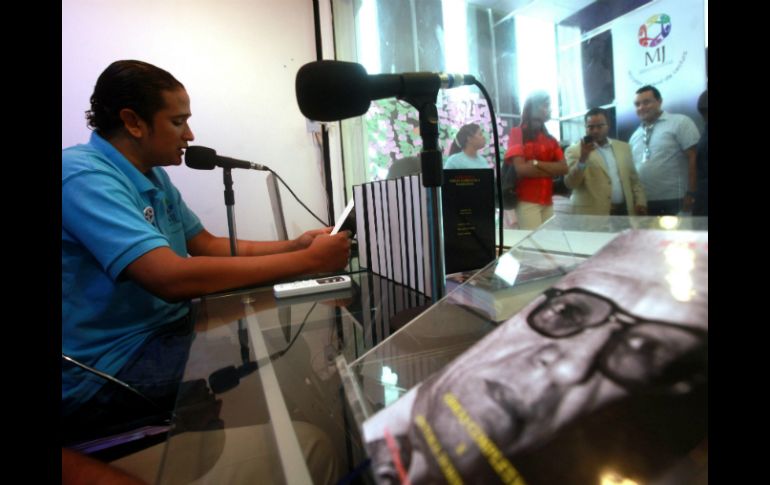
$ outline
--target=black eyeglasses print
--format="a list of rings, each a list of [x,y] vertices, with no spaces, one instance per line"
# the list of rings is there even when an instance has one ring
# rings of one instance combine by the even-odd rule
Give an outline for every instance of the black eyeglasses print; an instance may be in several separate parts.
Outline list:
[[[613,381],[628,389],[654,384],[670,385],[697,373],[707,365],[707,332],[672,323],[639,318],[618,307],[614,302],[602,296],[580,288],[573,288],[568,290],[550,289],[545,292],[546,299],[537,306],[527,317],[528,324],[536,332],[548,338],[563,339],[577,335],[587,329],[613,323],[621,324],[621,328],[614,330],[596,354],[591,371],[587,373],[586,378],[597,369]]]

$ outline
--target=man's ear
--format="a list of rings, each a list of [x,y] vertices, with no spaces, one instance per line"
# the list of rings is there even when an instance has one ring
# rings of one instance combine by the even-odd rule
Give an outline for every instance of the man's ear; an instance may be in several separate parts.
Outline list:
[[[147,124],[133,109],[125,108],[120,111],[119,115],[124,124],[125,128],[129,134],[136,138],[141,138],[148,130]]]

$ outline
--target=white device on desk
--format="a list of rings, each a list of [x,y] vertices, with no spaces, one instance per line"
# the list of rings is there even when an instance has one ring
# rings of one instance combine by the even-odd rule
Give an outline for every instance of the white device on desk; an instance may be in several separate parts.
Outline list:
[[[285,298],[276,297],[275,303],[277,308],[292,307],[290,306],[309,302],[321,302],[337,300],[347,300],[353,298],[355,294],[354,287],[355,283],[351,286],[343,289],[310,294],[292,296]]]
[[[287,297],[339,290],[351,287],[352,283],[350,276],[344,275],[327,277],[279,284],[274,285],[274,293],[277,298]]]
[[[344,223],[346,221],[352,210],[354,205],[354,200],[352,197],[338,219],[335,226],[330,234],[333,235],[337,234]]]

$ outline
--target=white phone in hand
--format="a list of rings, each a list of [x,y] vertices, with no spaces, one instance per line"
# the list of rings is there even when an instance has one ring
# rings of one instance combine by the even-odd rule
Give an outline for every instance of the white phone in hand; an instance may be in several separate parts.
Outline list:
[[[344,223],[346,221],[352,210],[354,205],[354,200],[352,197],[343,211],[343,212],[338,219],[331,233],[331,235],[337,234]]]

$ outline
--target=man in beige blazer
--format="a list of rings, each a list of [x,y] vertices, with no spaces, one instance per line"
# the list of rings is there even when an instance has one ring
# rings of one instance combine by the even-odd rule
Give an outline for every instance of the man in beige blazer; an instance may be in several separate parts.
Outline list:
[[[585,114],[586,138],[570,146],[564,154],[570,170],[565,176],[565,185],[572,190],[571,199],[574,213],[592,215],[645,215],[647,211],[645,195],[634,165],[630,148],[627,143],[608,138],[609,127],[607,113],[602,108],[593,108]]]

